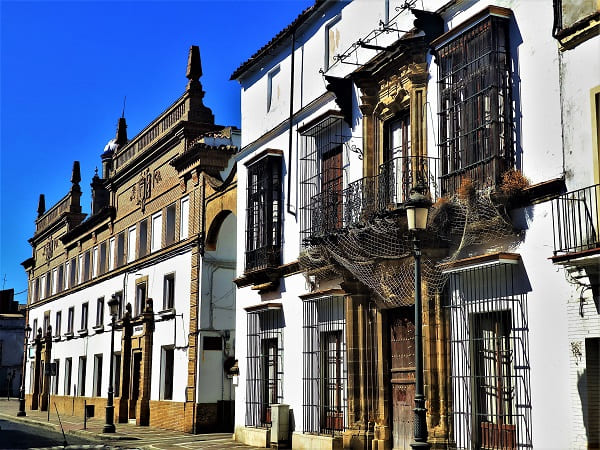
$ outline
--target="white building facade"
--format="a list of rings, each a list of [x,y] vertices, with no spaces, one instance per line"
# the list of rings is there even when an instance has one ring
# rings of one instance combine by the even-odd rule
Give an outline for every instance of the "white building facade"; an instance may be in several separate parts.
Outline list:
[[[598,4],[588,1],[582,11],[572,2],[402,2],[316,2],[232,74],[241,84],[242,148],[237,157],[239,177],[238,218],[236,349],[240,372],[236,394],[235,438],[254,445],[290,440],[293,448],[408,448],[413,436],[415,382],[413,250],[404,207],[415,187],[432,201],[428,229],[420,234],[423,261],[422,278],[425,394],[430,443],[439,448],[584,448],[597,445],[598,346],[597,262],[592,255],[577,255],[583,242],[593,254],[597,211],[594,188],[581,199],[563,192],[598,183]],[[584,230],[565,222],[580,213],[572,204],[584,204]],[[559,246],[561,237],[573,237],[574,246]],[[558,264],[567,265],[568,278]]]

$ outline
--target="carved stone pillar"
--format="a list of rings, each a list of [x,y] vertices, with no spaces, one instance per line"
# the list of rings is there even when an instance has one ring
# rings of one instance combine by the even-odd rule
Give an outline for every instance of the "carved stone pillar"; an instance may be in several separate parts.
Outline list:
[[[42,339],[41,328],[37,330],[37,334],[34,342],[36,350],[35,355],[35,361],[33,375],[33,388],[31,398],[31,409],[36,411],[39,407],[39,404],[41,388],[41,382],[42,376],[41,372],[42,348]]]
[[[122,321],[121,354],[121,362],[120,389],[119,388],[120,395],[117,406],[118,410],[117,419],[119,423],[127,423],[129,418],[129,400],[130,388],[131,366],[131,339],[132,335],[131,314],[131,305],[127,304],[126,313]]]
[[[50,372],[46,370],[51,362],[52,334],[51,328],[49,325],[45,336],[43,339],[43,353],[44,373],[41,373],[42,379],[42,387],[40,397],[40,411],[47,411],[49,407],[49,399],[50,387],[51,379]]]
[[[372,422],[374,411],[375,374],[374,348],[372,336],[373,321],[369,316],[369,307],[370,295],[363,285],[355,281],[343,282],[342,287],[348,294],[346,301],[347,358],[348,376],[348,421],[349,427],[343,436],[343,448],[358,449],[370,448],[373,437]]]

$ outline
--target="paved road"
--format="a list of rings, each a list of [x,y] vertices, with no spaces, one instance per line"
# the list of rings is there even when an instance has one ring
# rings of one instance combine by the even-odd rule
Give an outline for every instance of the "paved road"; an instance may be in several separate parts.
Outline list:
[[[0,419],[0,449],[21,449],[42,448],[62,446],[64,441],[62,434],[46,428],[27,424]],[[80,437],[69,435],[67,437],[68,449],[85,448],[108,448],[100,446],[95,442],[90,441]]]

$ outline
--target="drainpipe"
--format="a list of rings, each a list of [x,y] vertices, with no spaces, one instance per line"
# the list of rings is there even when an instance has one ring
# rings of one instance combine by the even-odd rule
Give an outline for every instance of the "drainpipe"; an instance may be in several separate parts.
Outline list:
[[[296,210],[292,210],[291,199],[291,194],[292,152],[293,140],[292,136],[293,130],[294,102],[294,86],[295,64],[295,54],[296,30],[294,29],[291,36],[291,62],[290,95],[289,125],[288,157],[287,198],[287,212],[295,217],[297,216]]]

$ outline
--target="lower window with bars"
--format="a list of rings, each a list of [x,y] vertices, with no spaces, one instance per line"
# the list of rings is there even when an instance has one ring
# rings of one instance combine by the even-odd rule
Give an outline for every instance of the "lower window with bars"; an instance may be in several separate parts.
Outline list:
[[[283,333],[284,323],[282,310],[280,306],[276,308],[266,308],[247,312],[247,359],[246,426],[257,427],[271,427],[271,405],[281,403],[283,398],[282,390],[283,372]]]
[[[527,295],[519,289],[518,264],[501,263],[492,265],[468,268],[450,274],[449,285],[449,304],[451,324],[451,396],[453,407],[453,447],[459,449],[483,449],[506,450],[531,447],[531,413],[528,335]]]
[[[347,374],[345,329],[346,325],[344,302],[344,297],[338,296],[329,296],[320,298],[304,300],[303,305],[303,432],[319,434],[332,435],[343,432],[347,426]]]

